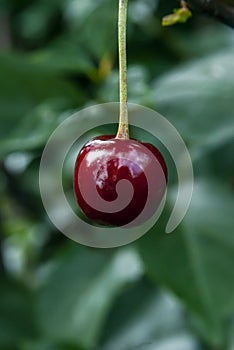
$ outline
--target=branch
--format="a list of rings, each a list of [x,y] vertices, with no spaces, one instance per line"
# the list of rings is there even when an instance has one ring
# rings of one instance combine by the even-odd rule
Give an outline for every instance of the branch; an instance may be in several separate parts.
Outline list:
[[[216,18],[225,24],[229,26],[234,28],[234,0],[187,0],[188,6],[193,10],[198,11],[202,13],[204,13]]]

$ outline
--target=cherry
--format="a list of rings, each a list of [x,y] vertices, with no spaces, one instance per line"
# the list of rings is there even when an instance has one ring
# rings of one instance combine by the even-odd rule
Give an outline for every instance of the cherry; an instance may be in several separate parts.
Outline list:
[[[135,226],[144,222],[152,216],[160,204],[165,191],[167,179],[167,170],[165,162],[159,150],[151,144],[145,143],[135,140],[129,138],[127,94],[127,71],[126,40],[127,0],[119,0],[118,34],[119,52],[119,78],[120,98],[119,125],[116,137],[112,135],[107,135],[95,138],[87,143],[82,149],[77,157],[74,174],[74,188],[77,201],[81,209],[88,218],[97,223],[105,225],[117,226],[130,225]]]
[[[77,157],[74,174],[74,188],[77,202],[84,213],[90,220],[103,225],[120,226],[129,224],[138,225],[150,218],[159,206],[165,191],[167,179],[167,168],[163,157],[159,150],[151,144],[147,143],[142,143],[136,140],[130,139],[119,139],[112,135],[105,135],[93,139],[86,144],[81,150]]]

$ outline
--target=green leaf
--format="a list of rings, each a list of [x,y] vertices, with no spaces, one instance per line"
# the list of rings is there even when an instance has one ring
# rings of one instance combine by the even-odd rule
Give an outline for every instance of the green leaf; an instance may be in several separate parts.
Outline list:
[[[193,151],[193,157],[194,163],[193,161],[194,169],[195,173],[199,174],[200,177],[205,176],[210,176],[212,173],[212,177],[214,177],[218,180],[230,185],[233,186],[234,182],[234,156],[233,158],[234,150],[234,141],[230,134],[230,140],[224,138],[222,144],[221,142],[216,144],[211,147],[204,147],[195,153]]]
[[[163,339],[161,339],[154,341],[149,344],[144,344],[144,345],[137,348],[137,349],[142,350],[197,350],[201,349],[197,343],[191,335],[184,333],[177,333],[179,334],[170,335],[168,336]],[[134,348],[130,349],[134,350]]]
[[[55,27],[57,23],[56,19],[57,19],[63,5],[66,0],[52,0],[49,2],[44,0],[36,1],[35,0],[28,3],[16,16],[17,20],[15,25],[18,32],[22,37],[22,38],[35,43],[42,43],[51,32],[52,27]]]
[[[36,331],[32,294],[24,287],[17,283],[5,281],[1,276],[1,287],[0,310],[0,349],[12,348],[36,335]]]
[[[88,73],[95,68],[89,56],[86,51],[73,42],[69,42],[69,38],[65,37],[57,40],[47,48],[35,51],[29,56],[31,62],[37,67],[42,67],[50,72],[69,73]]]
[[[37,107],[33,109],[21,119],[21,122],[16,125],[6,137],[2,137],[0,141],[0,156],[10,152],[20,151],[31,150],[41,147],[46,143],[50,135],[55,129],[58,125],[61,122],[73,112],[64,112],[63,110],[66,105],[65,101],[59,100],[54,100],[37,105]]]
[[[26,57],[16,57],[9,55],[0,55],[0,63],[2,70],[0,84],[0,101],[1,117],[0,140],[0,152],[4,152],[22,149],[27,139],[31,140],[32,144],[37,145],[45,141],[45,137],[40,134],[50,132],[52,124],[55,125],[63,110],[72,106],[76,107],[83,99],[83,94],[79,90],[62,78],[53,73],[30,64]],[[43,102],[40,107],[37,106]],[[36,106],[37,108],[33,111]]]
[[[20,348],[20,350],[83,350],[83,349],[75,345],[69,344],[64,344],[54,343],[47,340],[40,340],[36,341],[30,342],[25,342]]]
[[[230,139],[234,132],[234,116],[233,101],[234,79],[234,63],[233,59],[234,51],[231,49],[186,64],[168,73],[155,82],[154,89],[154,93],[157,111],[164,115],[175,126],[191,147],[202,148],[205,144],[215,145],[225,138]]]
[[[162,21],[162,25],[165,26],[169,26],[173,25],[177,23],[185,23],[192,15],[191,11],[187,8],[185,7],[181,7],[183,8],[175,9],[174,8],[174,13],[163,17]]]
[[[92,249],[86,249],[77,249],[60,261],[55,269],[48,278],[47,282],[39,293],[39,305],[38,312],[40,328],[44,336],[55,341],[64,342],[69,342],[89,348],[95,346],[102,331],[103,324],[111,306],[117,295],[122,289],[127,282],[136,279],[141,273],[141,269],[137,257],[132,250],[121,250],[114,256]],[[128,265],[128,269],[124,268]]]
[[[195,30],[189,31],[186,27],[186,34],[181,35],[181,31],[177,30],[170,30],[170,35],[167,39],[169,42],[170,48],[180,56],[183,60],[188,58],[193,59],[198,58],[222,51],[225,49],[232,49],[234,42],[233,29],[222,24],[217,22],[210,23],[206,26],[203,26],[202,23],[198,22]]]
[[[104,333],[100,348],[104,350],[115,350],[146,349],[152,347],[155,349],[162,344],[169,342],[173,342],[177,337],[180,338],[188,337],[193,346],[188,345],[187,349],[195,349],[196,340],[191,335],[184,316],[184,310],[181,304],[168,292],[160,290],[151,283],[145,278],[128,287],[121,295],[115,304],[111,311],[104,328]]]
[[[101,0],[97,1],[87,0],[85,1],[75,0],[73,1],[68,1],[65,13],[65,20],[67,21],[67,25],[70,29],[70,40],[78,43],[83,47],[87,48],[92,55],[99,60],[104,56],[116,51],[117,36],[117,30],[116,26],[117,20],[118,5],[115,0]],[[82,32],[82,35],[77,34]]]
[[[176,231],[169,235],[164,234],[166,223],[161,221],[161,226],[157,225],[143,238],[139,242],[139,249],[149,275],[158,283],[166,286],[179,296],[195,314],[202,318],[207,328],[207,335],[214,344],[223,341],[222,322],[234,307],[234,272],[232,267],[234,259],[234,238],[233,234],[234,220],[233,214],[234,210],[233,194],[217,182],[205,182],[197,183],[194,189],[194,193],[189,211],[181,224]]]

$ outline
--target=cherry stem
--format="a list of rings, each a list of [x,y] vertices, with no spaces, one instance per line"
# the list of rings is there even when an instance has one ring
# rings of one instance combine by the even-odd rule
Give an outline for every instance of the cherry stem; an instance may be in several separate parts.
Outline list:
[[[119,0],[119,4],[118,27],[118,35],[119,57],[119,79],[120,101],[120,106],[119,125],[117,134],[115,138],[122,139],[129,139],[128,111],[127,102],[127,61],[126,44],[127,18],[127,14],[128,0]]]

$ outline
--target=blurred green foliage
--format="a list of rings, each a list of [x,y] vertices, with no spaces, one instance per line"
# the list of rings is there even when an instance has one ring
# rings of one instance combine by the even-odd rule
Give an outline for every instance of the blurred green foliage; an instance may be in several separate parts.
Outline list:
[[[176,177],[171,175],[167,208],[159,222],[142,238],[129,246],[110,250],[99,250],[81,246],[68,240],[51,225],[41,203],[38,182],[38,172],[41,153],[48,138],[57,125],[76,110],[92,104],[118,100],[117,27],[117,0],[1,0],[0,6],[0,250],[0,350],[212,350],[234,350],[234,105],[234,31],[214,21],[194,16],[187,24],[166,28],[161,27],[161,19],[177,5],[174,1],[130,0],[128,33],[129,85],[129,101],[149,106],[166,116],[180,132],[191,152],[195,174],[194,196],[188,213],[182,223],[172,235],[166,235],[164,231],[176,187]],[[71,178],[72,163],[64,175]],[[172,163],[171,174],[175,171]]]

